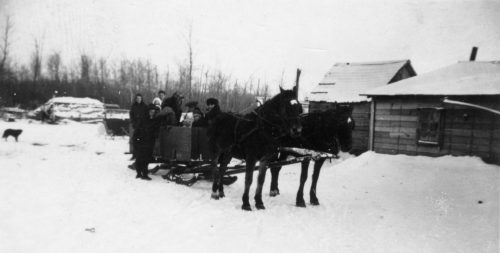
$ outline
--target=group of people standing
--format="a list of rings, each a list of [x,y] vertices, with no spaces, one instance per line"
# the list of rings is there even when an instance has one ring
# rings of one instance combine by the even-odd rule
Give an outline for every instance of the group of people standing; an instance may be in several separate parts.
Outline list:
[[[159,132],[160,126],[207,127],[210,121],[216,117],[220,112],[218,100],[214,98],[206,99],[207,113],[203,114],[202,110],[198,106],[198,102],[193,101],[186,104],[187,111],[183,113],[182,106],[184,97],[180,94],[176,92],[170,97],[167,98],[165,91],[158,91],[158,97],[154,98],[151,104],[146,105],[141,94],[136,94],[134,102],[131,107],[130,112],[130,120],[132,129],[131,136],[132,153],[135,160],[135,167],[137,174],[136,178],[140,178],[146,180],[152,180],[148,175],[148,165],[151,160]]]

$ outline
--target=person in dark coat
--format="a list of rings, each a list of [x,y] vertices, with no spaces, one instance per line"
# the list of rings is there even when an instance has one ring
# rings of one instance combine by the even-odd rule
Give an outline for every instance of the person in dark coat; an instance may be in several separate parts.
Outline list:
[[[176,92],[170,97],[166,99],[165,100],[163,106],[162,104],[162,109],[164,109],[166,107],[170,107],[171,109],[174,113],[175,119],[175,124],[173,125],[178,125],[180,124],[180,120],[182,113],[181,104],[182,106],[182,100],[184,97]]]
[[[193,120],[192,127],[207,127],[208,125],[208,123],[204,120],[204,116],[200,108],[196,107],[193,111]]]
[[[221,113],[221,110],[219,106],[219,102],[217,99],[213,98],[209,98],[206,100],[207,110],[208,111],[205,116],[205,117],[208,123],[209,125],[213,119],[219,114]]]
[[[135,159],[134,145],[133,143],[135,131],[137,128],[141,123],[143,121],[147,118],[148,112],[147,105],[144,103],[142,95],[139,92],[135,97],[134,102],[131,107],[129,114],[130,118],[131,129],[130,130],[130,138],[129,142],[130,146],[130,150],[132,154],[132,156],[131,160]]]
[[[131,107],[129,114],[130,114],[130,121],[132,125],[132,126],[135,130],[141,122],[145,119],[147,118],[148,112],[147,105],[144,103],[142,95],[139,93],[137,94],[136,94],[134,102]]]
[[[148,166],[153,156],[154,145],[159,133],[160,120],[156,116],[158,109],[153,103],[147,107],[148,111],[148,117],[140,122],[135,132],[134,139],[134,147],[136,158],[135,166],[137,174],[136,178],[140,178],[146,180],[152,180],[148,175]]]
[[[160,98],[161,102],[161,107],[163,110],[164,104],[164,102],[166,98],[166,94],[165,91],[161,90],[158,93],[158,98]]]

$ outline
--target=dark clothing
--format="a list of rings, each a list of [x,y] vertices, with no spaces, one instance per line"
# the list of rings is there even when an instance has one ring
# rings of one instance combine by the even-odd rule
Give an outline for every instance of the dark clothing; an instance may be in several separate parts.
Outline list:
[[[159,133],[159,126],[160,120],[157,118],[150,118],[148,117],[142,121],[135,130],[133,138],[134,153],[136,160],[136,166],[137,174],[141,176],[147,176],[147,167],[153,156],[154,145]]]
[[[176,122],[175,121],[175,125],[179,125],[182,112],[182,110],[179,104],[178,98],[176,96],[172,96],[172,97],[167,98],[162,105],[162,111],[165,107],[169,107],[173,110]]]
[[[143,157],[149,160],[152,155],[155,141],[158,136],[159,132],[159,124],[160,122],[158,118],[152,118],[154,119],[147,118],[135,129],[134,136],[134,146],[136,158]]]
[[[174,111],[168,106],[166,106],[160,111],[156,114],[156,117],[159,118],[160,124],[162,126],[166,126],[171,125],[169,126],[176,125],[177,125],[176,116]]]
[[[195,121],[192,123],[192,127],[208,127],[208,120],[207,122],[206,117],[202,116],[199,120]]]
[[[217,105],[215,105],[210,111],[205,114],[202,118],[197,121],[193,123],[192,127],[208,127],[211,123],[221,112],[220,107]]]
[[[204,118],[206,119],[208,125],[209,124],[218,116],[221,112],[219,105],[215,105],[205,116]]]
[[[132,126],[135,130],[141,123],[143,121],[148,117],[148,109],[147,105],[143,102],[140,103],[134,102],[130,110],[130,121],[132,125]]]

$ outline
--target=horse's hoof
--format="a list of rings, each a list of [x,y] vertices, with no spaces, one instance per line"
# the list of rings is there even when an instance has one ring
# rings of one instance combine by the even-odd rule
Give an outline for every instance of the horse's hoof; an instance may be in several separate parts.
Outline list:
[[[316,200],[311,200],[310,203],[311,201],[311,205],[317,206],[321,204],[319,202],[316,198]]]
[[[271,190],[270,192],[270,196],[273,197],[274,197],[280,194],[279,190]]]
[[[297,202],[296,203],[297,208],[298,207],[302,207],[305,208],[306,206],[305,202],[303,201],[299,201]]]
[[[220,197],[218,198],[224,198],[225,196],[224,192],[219,192],[218,196]]]
[[[248,211],[252,211],[251,206],[249,205],[243,204],[242,206],[242,210]]]
[[[218,200],[219,198],[219,194],[216,192],[212,192],[211,197],[211,199]]]
[[[256,204],[256,208],[259,210],[265,210],[265,208],[264,204],[260,203],[261,204]]]

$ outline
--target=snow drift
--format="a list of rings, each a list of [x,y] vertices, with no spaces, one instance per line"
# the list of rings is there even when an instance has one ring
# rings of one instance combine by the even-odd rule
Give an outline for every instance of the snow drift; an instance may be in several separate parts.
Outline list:
[[[447,157],[434,158],[418,156],[384,155],[369,152],[357,157],[342,154],[340,158],[324,165],[318,185],[318,195],[321,205],[298,208],[294,206],[300,171],[300,165],[284,166],[280,178],[281,195],[274,198],[264,195],[267,210],[247,212],[240,210],[243,187],[243,177],[226,189],[226,198],[216,201],[210,199],[211,183],[199,181],[191,187],[169,183],[156,174],[150,182],[135,179],[135,173],[127,168],[130,156],[123,153],[128,149],[127,138],[105,139],[102,124],[85,125],[75,122],[62,125],[49,125],[19,121],[10,123],[0,121],[0,130],[7,128],[20,128],[24,130],[18,143],[11,141],[0,141],[0,155],[2,175],[0,179],[0,252],[385,252],[499,252],[499,166],[486,164],[476,157]],[[269,172],[264,191],[269,192]]]

